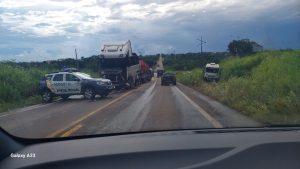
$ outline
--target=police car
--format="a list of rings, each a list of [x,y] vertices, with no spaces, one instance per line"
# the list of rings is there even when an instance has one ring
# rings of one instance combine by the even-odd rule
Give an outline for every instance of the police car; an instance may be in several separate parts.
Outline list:
[[[51,102],[54,96],[59,96],[65,99],[72,95],[83,95],[87,99],[94,99],[97,94],[102,97],[106,97],[114,88],[111,81],[109,79],[97,78],[93,78],[89,75],[81,72],[59,72],[55,73],[46,74],[40,81],[39,86],[39,91],[43,102]]]

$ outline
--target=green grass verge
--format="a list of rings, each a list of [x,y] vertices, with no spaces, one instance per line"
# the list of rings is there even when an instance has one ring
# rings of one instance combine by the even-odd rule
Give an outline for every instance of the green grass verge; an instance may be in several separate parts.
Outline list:
[[[221,70],[221,79],[219,83],[207,83],[202,80],[203,73],[201,69],[198,68],[191,71],[177,72],[178,81],[194,88],[245,114],[263,123],[276,124],[300,124],[300,50],[296,51],[280,51],[264,52],[241,58],[237,57],[233,57],[225,60],[220,63]]]
[[[40,96],[39,96],[35,95],[37,96],[32,96],[22,100],[18,100],[13,102],[4,102],[0,103],[0,112],[5,112],[18,108],[26,107],[29,106],[41,103],[41,99]]]
[[[41,103],[41,99],[38,95],[38,87],[39,81],[45,74],[57,71],[58,70],[54,68],[42,67],[35,67],[25,68],[15,64],[0,63],[0,112],[5,112],[17,108],[28,106]],[[99,74],[92,71],[88,69],[85,69],[81,71],[87,73],[94,77],[99,77]]]

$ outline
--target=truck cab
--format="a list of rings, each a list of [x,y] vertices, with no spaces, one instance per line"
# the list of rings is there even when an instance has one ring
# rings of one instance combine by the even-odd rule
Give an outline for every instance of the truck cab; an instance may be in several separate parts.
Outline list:
[[[213,63],[210,63],[206,64],[206,65],[204,69],[203,77],[205,81],[219,81],[220,77],[220,69],[219,64]]]
[[[140,80],[139,79],[139,71],[140,73],[139,61],[138,56],[134,53],[132,51],[130,39],[126,41],[124,41],[108,42],[104,43],[102,49],[101,47],[100,62],[101,68],[101,72],[100,72],[102,77],[110,79],[116,87],[116,88],[120,89],[126,87],[132,88],[138,84]]]

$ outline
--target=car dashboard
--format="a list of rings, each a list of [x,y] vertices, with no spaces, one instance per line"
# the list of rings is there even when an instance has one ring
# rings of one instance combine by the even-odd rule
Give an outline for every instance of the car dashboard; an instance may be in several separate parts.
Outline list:
[[[94,136],[48,139],[24,139],[11,136],[5,132],[0,132],[0,139],[3,144],[2,148],[6,155],[0,162],[0,167],[5,169],[18,168],[34,169],[39,168],[47,169],[54,168],[103,168],[107,169],[114,168],[147,169],[153,168],[157,169],[162,168],[199,169],[241,168],[246,169],[266,169],[270,168],[275,169],[300,169],[300,128],[293,127],[291,128],[254,128],[224,129],[192,130],[168,131],[137,133],[125,134],[106,136],[101,135]],[[34,157],[11,157],[17,154],[34,155]]]

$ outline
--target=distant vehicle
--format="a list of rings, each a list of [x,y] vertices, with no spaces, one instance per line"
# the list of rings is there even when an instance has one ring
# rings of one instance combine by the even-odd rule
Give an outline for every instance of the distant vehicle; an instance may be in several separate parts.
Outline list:
[[[164,73],[165,72],[164,69],[157,68],[157,77],[161,77]]]
[[[164,60],[161,54],[160,55],[156,65],[157,66],[156,69],[157,77],[161,77],[165,71],[164,68],[163,64],[163,60]]]
[[[104,44],[101,50],[100,58],[101,74],[104,78],[110,79],[114,85],[118,88],[122,88],[127,87],[132,88],[137,85],[138,85],[140,80],[139,77],[140,68],[138,56],[134,53],[132,51],[131,44],[130,40],[126,41],[123,41],[107,43]]]
[[[148,67],[150,66],[142,60],[141,58],[139,61],[140,68],[140,72],[139,76],[141,83],[144,83],[150,81],[152,77],[152,69]]]
[[[220,69],[218,64],[214,63],[209,63],[207,64],[206,65],[204,70],[204,74],[203,77],[205,81],[219,81],[220,77]]]
[[[111,91],[114,87],[109,79],[93,78],[89,75],[84,73],[78,72],[59,72],[57,73],[53,73],[47,74],[40,80],[39,85],[39,92],[42,98],[42,102],[51,102],[54,96],[59,96],[65,99],[72,95],[84,95],[85,98],[90,99],[94,99],[96,94],[100,95],[105,98]]]
[[[161,85],[167,85],[171,84],[176,85],[176,75],[173,73],[164,73],[161,78]]]

